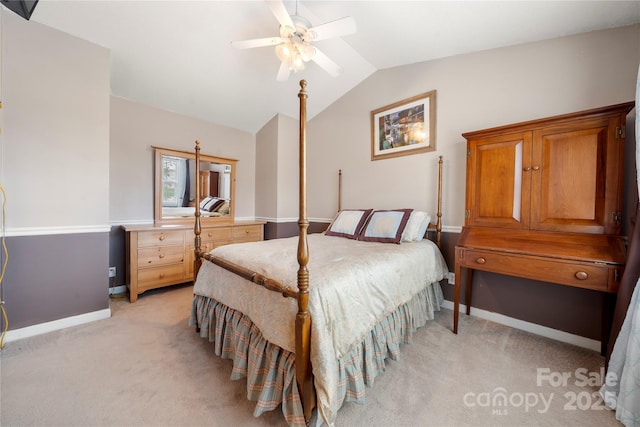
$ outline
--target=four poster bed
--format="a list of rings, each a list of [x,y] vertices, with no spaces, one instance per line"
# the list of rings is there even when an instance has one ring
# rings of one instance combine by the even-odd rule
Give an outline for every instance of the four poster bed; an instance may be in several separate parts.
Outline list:
[[[438,163],[438,208],[436,225],[430,224],[429,214],[408,209],[377,211],[370,209],[341,210],[325,233],[308,234],[306,179],[306,81],[300,81],[300,137],[299,236],[258,242],[225,245],[206,253],[201,250],[199,212],[195,212],[195,272],[194,299],[190,322],[205,337],[214,342],[216,355],[233,360],[232,379],[247,378],[247,398],[256,402],[255,416],[280,406],[289,425],[309,425],[314,408],[317,408],[317,423],[333,424],[337,411],[345,401],[364,403],[364,387],[372,385],[375,377],[384,370],[386,358],[397,359],[400,344],[408,342],[416,329],[431,320],[443,301],[440,285],[448,270],[439,248],[441,229],[441,189],[442,157]],[[437,244],[424,237],[428,226],[435,228]],[[199,145],[196,141],[196,168],[199,168]]]

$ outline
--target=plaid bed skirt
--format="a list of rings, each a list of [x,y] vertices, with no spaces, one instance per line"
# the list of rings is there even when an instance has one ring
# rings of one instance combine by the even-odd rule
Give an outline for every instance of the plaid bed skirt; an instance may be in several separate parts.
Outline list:
[[[214,343],[215,355],[233,361],[231,380],[247,378],[247,399],[257,402],[253,415],[257,417],[264,412],[273,410],[280,406],[288,424],[292,426],[305,426],[303,411],[295,377],[295,355],[265,340],[256,325],[245,315],[211,298],[195,294],[189,324],[200,328],[200,336]],[[442,291],[438,282],[427,286],[408,302],[398,308],[374,327],[361,343],[356,344],[346,356],[339,360],[339,388],[336,396],[341,405],[345,402],[365,403],[365,386],[372,386],[376,376],[385,370],[385,359],[399,360],[400,344],[409,343],[413,332],[434,318],[434,312],[439,310],[443,300]]]

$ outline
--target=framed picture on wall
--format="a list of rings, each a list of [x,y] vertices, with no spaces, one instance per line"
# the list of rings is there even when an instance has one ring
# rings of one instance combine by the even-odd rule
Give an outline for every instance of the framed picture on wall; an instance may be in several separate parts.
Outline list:
[[[371,112],[372,139],[371,144],[371,161],[432,151],[436,150],[436,91],[434,90],[395,103],[375,110]]]

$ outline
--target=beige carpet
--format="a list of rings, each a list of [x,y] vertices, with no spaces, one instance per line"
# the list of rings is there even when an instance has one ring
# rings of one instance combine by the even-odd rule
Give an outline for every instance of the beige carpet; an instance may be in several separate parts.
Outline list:
[[[211,344],[200,338],[188,324],[192,286],[182,286],[144,293],[134,305],[124,299],[112,300],[112,318],[10,343],[1,352],[0,425],[5,426],[278,426],[286,424],[278,411],[253,418],[253,403],[246,401],[243,381],[230,381],[231,361],[216,358]],[[459,336],[451,332],[452,312],[444,309],[434,321],[417,332],[411,345],[404,345],[400,362],[389,361],[385,372],[378,377],[373,388],[367,390],[366,405],[345,404],[339,414],[336,425],[342,426],[618,426],[613,413],[603,407],[597,396],[602,357],[595,352],[564,344],[479,319],[462,316]],[[590,377],[592,385],[582,384],[584,376]],[[546,375],[536,373],[543,368]]]

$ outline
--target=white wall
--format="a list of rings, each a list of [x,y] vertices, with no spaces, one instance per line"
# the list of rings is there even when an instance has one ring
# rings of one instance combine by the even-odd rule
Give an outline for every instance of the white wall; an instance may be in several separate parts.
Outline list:
[[[36,234],[97,229],[108,230],[109,200],[109,107],[110,79],[109,68],[110,54],[108,50],[37,23],[25,20],[3,9],[2,44],[2,86],[4,123],[1,139],[1,179],[7,195],[6,225],[8,234]]]
[[[246,132],[208,122],[116,97],[111,97],[111,146],[110,161],[111,169],[110,192],[110,208],[109,216],[111,224],[153,223],[154,173],[154,158],[152,146],[188,151],[194,150],[196,140],[200,140],[201,154],[237,159],[235,205],[235,219],[255,219],[255,136]]]
[[[435,212],[437,156],[444,155],[443,222],[444,226],[461,226],[464,222],[465,172],[466,168],[465,141],[461,134],[465,132],[634,100],[635,81],[640,55],[640,25],[632,26],[463,55],[379,71],[366,80],[308,123],[310,217],[331,218],[335,215],[338,168],[343,170],[343,207],[403,208],[408,207]],[[370,111],[430,90],[437,90],[437,151],[391,159],[371,161],[371,134]],[[308,82],[309,103],[313,102],[313,92],[323,90]]]

